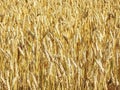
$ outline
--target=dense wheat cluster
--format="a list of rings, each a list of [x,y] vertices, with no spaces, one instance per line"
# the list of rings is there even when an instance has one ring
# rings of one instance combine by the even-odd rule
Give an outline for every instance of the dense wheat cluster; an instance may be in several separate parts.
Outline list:
[[[0,0],[0,90],[120,90],[120,0]]]

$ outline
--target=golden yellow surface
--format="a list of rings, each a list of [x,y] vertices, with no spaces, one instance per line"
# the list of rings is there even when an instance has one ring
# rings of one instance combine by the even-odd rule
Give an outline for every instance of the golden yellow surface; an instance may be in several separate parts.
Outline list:
[[[120,0],[0,0],[0,90],[120,90]]]

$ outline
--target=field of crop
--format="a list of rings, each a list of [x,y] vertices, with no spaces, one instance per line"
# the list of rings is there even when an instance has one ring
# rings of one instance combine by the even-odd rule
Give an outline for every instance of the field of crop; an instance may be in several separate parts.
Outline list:
[[[0,90],[120,90],[120,0],[0,0]]]

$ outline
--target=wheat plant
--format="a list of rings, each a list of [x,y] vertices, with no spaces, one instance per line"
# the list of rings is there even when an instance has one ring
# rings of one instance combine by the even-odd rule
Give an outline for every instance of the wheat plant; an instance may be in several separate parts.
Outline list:
[[[0,0],[0,90],[120,90],[120,0]]]

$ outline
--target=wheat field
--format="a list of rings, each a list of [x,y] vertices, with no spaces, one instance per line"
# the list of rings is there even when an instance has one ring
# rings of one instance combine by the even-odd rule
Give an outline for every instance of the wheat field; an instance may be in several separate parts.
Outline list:
[[[0,0],[0,90],[120,90],[120,0]]]

